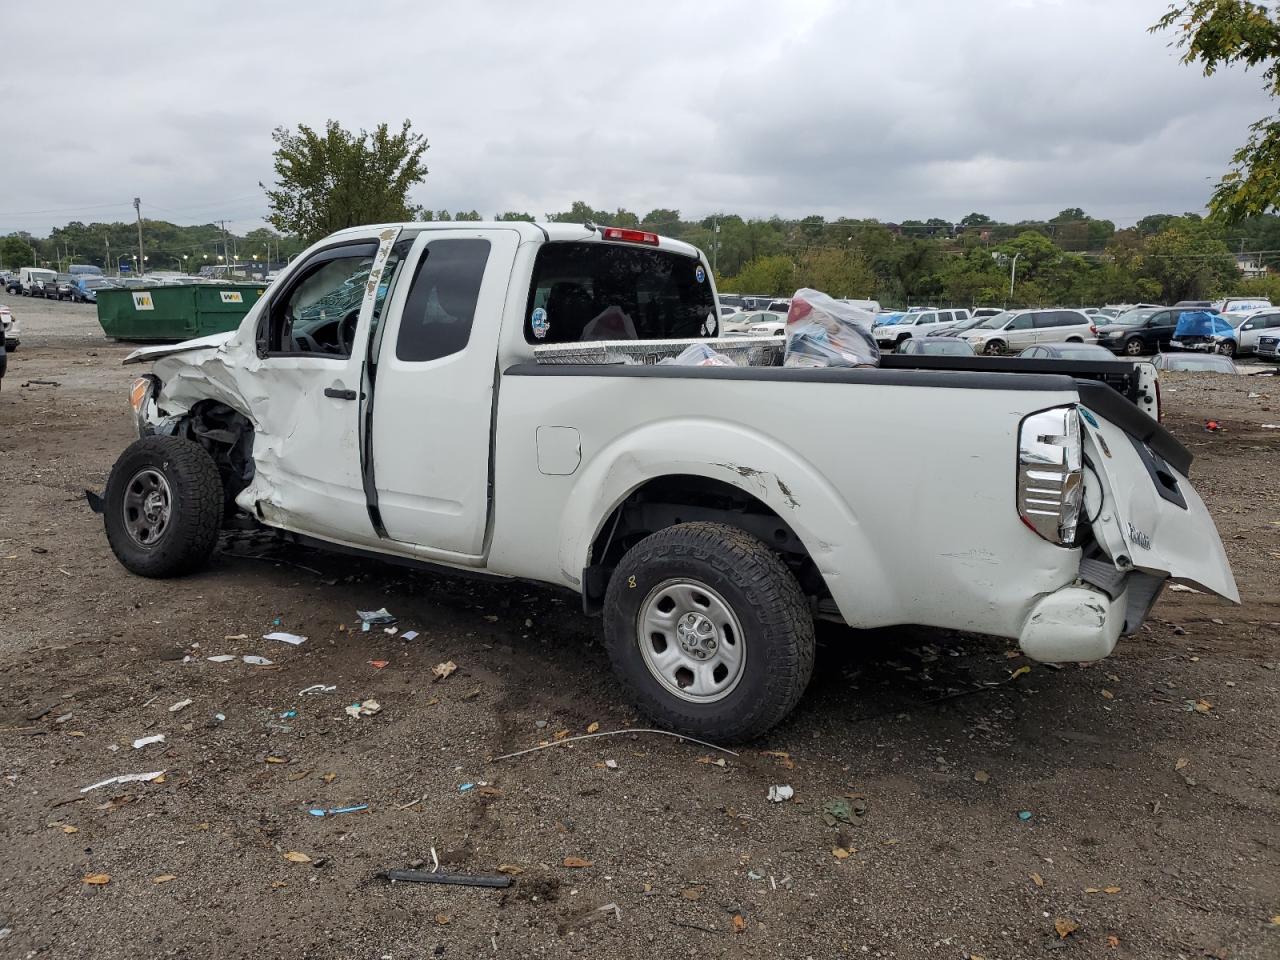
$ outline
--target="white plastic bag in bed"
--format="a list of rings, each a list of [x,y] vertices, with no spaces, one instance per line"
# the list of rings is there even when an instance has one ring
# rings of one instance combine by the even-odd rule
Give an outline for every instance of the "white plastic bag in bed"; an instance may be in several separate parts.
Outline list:
[[[737,366],[736,361],[727,355],[716,351],[706,344],[694,343],[687,347],[674,357],[668,357],[659,361],[659,365],[719,366]]]
[[[786,343],[783,365],[790,367],[840,367],[879,366],[880,351],[870,332],[875,316],[868,312],[838,301],[819,291],[805,288],[797,291],[792,298],[785,329]]]

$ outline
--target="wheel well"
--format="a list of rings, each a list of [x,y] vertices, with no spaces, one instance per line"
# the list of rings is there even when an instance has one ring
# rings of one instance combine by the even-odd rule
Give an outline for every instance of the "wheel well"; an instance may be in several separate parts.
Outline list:
[[[734,526],[754,536],[778,553],[796,577],[806,595],[824,597],[829,595],[826,585],[802,542],[788,523],[764,502],[735,486],[715,479],[690,475],[675,475],[652,479],[631,492],[608,516],[593,541],[589,561],[583,577],[583,603],[588,613],[599,612],[609,580],[623,555],[650,534],[677,524],[694,521],[712,521]]]
[[[209,453],[217,466],[221,477],[225,494],[225,516],[228,520],[236,513],[235,498],[253,479],[255,469],[252,454],[254,429],[248,418],[230,406],[214,400],[206,400],[195,404],[187,415],[176,422],[172,433],[197,443]]]
[[[1073,343],[1084,343],[1083,339],[1079,337],[1069,337],[1066,342]]]

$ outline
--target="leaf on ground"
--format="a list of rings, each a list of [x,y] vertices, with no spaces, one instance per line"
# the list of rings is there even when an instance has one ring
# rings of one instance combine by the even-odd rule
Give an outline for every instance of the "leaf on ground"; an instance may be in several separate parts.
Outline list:
[[[1055,930],[1061,939],[1065,939],[1079,928],[1077,923],[1067,918],[1057,918],[1054,923]]]
[[[977,783],[987,783],[990,778],[988,773],[983,770],[979,770],[974,773],[973,778]]]
[[[153,884],[163,884],[175,880],[177,876],[170,874],[162,874],[153,878]]]
[[[1101,692],[1102,697],[1109,700],[1114,700],[1114,694],[1109,690],[1104,688]]]
[[[1178,758],[1175,763],[1174,767],[1175,771],[1180,771],[1190,764],[1189,758]]]
[[[723,757],[702,756],[697,758],[696,757],[696,762],[709,765],[714,765],[722,768],[726,766],[726,761]]]
[[[1030,873],[1030,878],[1035,885],[1040,888],[1043,888],[1044,884],[1043,878],[1037,873]]]
[[[1023,665],[1011,673],[1010,680],[1014,680],[1023,675],[1031,672],[1031,667],[1028,665]]]
[[[1207,714],[1213,709],[1213,705],[1209,702],[1203,699],[1200,699],[1195,702],[1194,707],[1195,711],[1203,714]]]
[[[562,730],[556,731],[553,735],[553,740],[559,741],[569,736],[570,732],[567,728]]]
[[[435,916],[435,922],[439,925],[446,925],[450,923],[450,916],[441,913]]]
[[[682,890],[681,894],[683,898],[689,901],[697,901],[702,898],[703,892],[700,888],[693,887]]]
[[[1117,936],[1113,935],[1108,935],[1107,940],[1108,947],[1114,949],[1119,947],[1121,942]]]
[[[90,874],[83,877],[83,883],[90,885],[105,885],[110,882],[111,876],[105,873],[99,873],[97,874]]]
[[[786,769],[794,769],[795,764],[789,752],[785,751],[767,751],[761,751],[761,755],[772,757],[777,760],[780,765]]]
[[[1118,886],[1109,886],[1103,888],[1102,892],[1106,894],[1112,895],[1117,894],[1121,892],[1121,888]]]
[[[494,798],[502,796],[502,791],[498,788],[492,785],[487,784],[477,788],[477,793],[482,796]]]
[[[505,863],[499,865],[497,869],[499,873],[515,876],[522,874],[525,870],[522,866],[515,864]]]
[[[74,834],[78,832],[78,828],[72,825],[65,825],[61,827],[64,834]]]
[[[842,847],[836,847],[832,849],[832,855],[838,859],[842,860],[847,859],[850,855],[850,850]]]
[[[321,779],[326,783],[332,783],[336,778],[336,773],[330,772],[323,775]]]
[[[600,728],[600,722],[593,722],[587,726],[586,731],[589,735],[597,732]]]
[[[457,670],[457,665],[452,660],[439,663],[431,669],[434,676],[434,680],[441,680],[446,679]]]
[[[310,863],[311,859],[307,854],[296,851],[288,851],[283,856],[287,861],[295,863]]]
[[[287,764],[289,759],[276,756],[268,756],[266,759],[266,763],[271,764]]]
[[[564,858],[563,862],[563,866],[569,868],[587,868],[593,866],[592,861],[576,856],[569,856]]]
[[[747,923],[744,917],[740,914],[736,914],[733,916],[732,923],[733,929],[735,933],[741,933],[745,931]]]

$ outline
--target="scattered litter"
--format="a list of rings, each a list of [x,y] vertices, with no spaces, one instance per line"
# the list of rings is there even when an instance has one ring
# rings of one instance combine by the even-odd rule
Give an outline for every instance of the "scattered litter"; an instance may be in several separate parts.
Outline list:
[[[563,866],[567,868],[577,869],[593,867],[593,862],[577,856],[567,856],[562,862]]]
[[[616,760],[612,759],[605,759],[604,764],[607,769],[616,770],[620,768]]]
[[[152,782],[163,776],[165,770],[153,772],[119,775],[80,789],[80,793],[86,793],[107,786],[115,784],[123,784],[135,782]]]
[[[786,751],[781,751],[763,750],[760,754],[774,758],[778,761],[780,765],[786,769],[795,769],[795,764],[791,757],[790,753]]]
[[[248,634],[238,634],[236,635],[230,635],[224,636],[224,641],[230,642],[237,641],[245,641],[249,639]]]
[[[747,873],[748,880],[755,881],[760,881],[765,879],[765,875],[756,871],[752,870]]]
[[[285,632],[273,632],[262,636],[265,640],[275,640],[287,643],[291,645],[299,645],[305,642],[307,637]]]
[[[389,627],[384,627],[383,633],[389,635],[394,635],[398,633],[398,628],[393,626]]]
[[[1044,879],[1037,873],[1032,872],[1029,876],[1033,883],[1039,888],[1043,888],[1044,884]]]
[[[1190,764],[1189,758],[1178,758],[1175,763],[1174,767],[1175,771],[1180,771]]]
[[[225,722],[226,718],[225,714],[219,713],[215,713],[212,718],[219,723]]]
[[[1025,822],[1031,820],[1033,815],[1031,811],[1024,810],[1017,813],[1020,820]]]
[[[168,712],[173,713],[178,712],[192,704],[192,699],[186,698],[173,704],[168,708]]]
[[[779,803],[792,799],[794,796],[794,789],[789,785],[771,785],[768,792],[767,798],[770,802]]]
[[[298,713],[296,709],[290,709],[279,714],[278,719],[292,719],[297,717]]]
[[[867,800],[861,795],[854,794],[830,799],[823,804],[821,815],[827,826],[833,827],[839,822],[853,824],[856,818],[864,817],[868,808]]]
[[[401,634],[401,638],[405,640],[413,640],[420,636],[418,632],[413,630],[409,630]]]
[[[82,882],[89,885],[105,885],[110,882],[111,878],[109,874],[101,873],[96,874],[91,874],[84,877]]]
[[[621,911],[619,906],[615,903],[612,902],[596,908],[596,912],[606,913],[613,912],[616,920],[621,921]]]
[[[173,881],[173,880],[177,879],[175,875],[169,874],[163,874],[154,877],[152,882],[155,884],[161,884]]]
[[[436,665],[431,669],[435,680],[439,680],[446,679],[457,670],[457,665],[451,660]]]
[[[362,632],[370,632],[370,625],[366,620],[361,626]],[[343,625],[340,625],[340,632],[345,632]]]
[[[299,695],[320,695],[336,692],[336,685],[315,684],[299,691]]]
[[[727,763],[724,758],[716,758],[708,756],[697,757],[695,762],[696,762],[708,765],[714,765],[723,769],[726,767]]]
[[[986,771],[980,770],[974,773],[973,778],[977,783],[987,783],[990,779],[989,775]]]
[[[601,728],[599,722],[592,722],[586,729],[586,733],[590,734],[595,733]]]
[[[379,712],[381,708],[379,703],[374,700],[370,699],[362,702],[354,703],[344,708],[344,712],[351,717],[357,719],[363,716],[371,716]]]
[[[332,816],[359,812],[369,809],[369,804],[360,804],[351,806],[336,808],[313,808],[309,810],[309,814],[314,817],[319,817]]]
[[[387,870],[384,875],[391,883],[400,882],[439,884],[492,888],[508,888],[515,882],[511,876],[503,874],[469,874],[410,870]]]
[[[278,616],[272,619],[272,626],[278,626],[282,625],[282,619]]]
[[[166,734],[162,733],[136,739],[132,742],[133,749],[140,749],[152,744],[165,742]]]
[[[1031,672],[1031,667],[1028,665],[1023,665],[1011,673],[1010,680],[1018,679],[1018,677]]]
[[[1219,421],[1213,420],[1206,420],[1204,424],[1204,429],[1208,432],[1218,432],[1222,429]]]
[[[247,664],[261,666],[273,666],[274,662],[264,657],[256,655],[246,655],[241,658]]]
[[[234,655],[214,655],[206,658],[209,662],[220,663],[231,662],[238,658]]]
[[[1054,927],[1060,939],[1065,939],[1078,929],[1078,924],[1069,919],[1063,918],[1057,918],[1054,923]]]
[[[850,850],[843,847],[836,847],[832,849],[832,855],[838,859],[844,860],[850,856]]]
[[[389,665],[389,661],[383,660],[372,660],[367,662],[376,669],[382,669]]]
[[[740,756],[737,752],[691,737],[665,730],[649,728],[626,728],[618,730],[600,732],[567,737],[548,743],[492,758],[492,763],[520,756],[577,741],[602,737],[633,734],[648,734],[668,736],[687,742],[694,743],[736,757]]]
[[[1203,714],[1207,714],[1213,709],[1213,705],[1209,702],[1203,699],[1194,700],[1188,699],[1184,701],[1184,709],[1188,712],[1197,712]]]
[[[398,622],[398,618],[392,614],[384,607],[374,611],[357,611],[357,615],[362,622],[370,624],[393,624]]]
[[[283,854],[284,859],[293,863],[308,863],[312,862],[312,858],[305,854],[297,851],[290,851]]]
[[[1262,429],[1280,429],[1280,424],[1261,424]]]
[[[476,784],[468,782],[461,785],[459,789],[460,793],[465,793],[475,788]]]
[[[1202,592],[1186,585],[1178,583],[1174,583],[1169,586],[1169,589],[1174,592],[1200,593]]]

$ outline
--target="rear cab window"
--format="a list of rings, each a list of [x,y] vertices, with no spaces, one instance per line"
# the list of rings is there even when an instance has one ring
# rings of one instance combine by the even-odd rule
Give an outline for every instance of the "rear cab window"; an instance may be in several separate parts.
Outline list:
[[[636,245],[598,241],[547,243],[538,251],[524,323],[525,340],[530,344],[561,343],[609,340],[699,339],[718,335],[717,309],[710,280],[698,259],[671,251]]]

